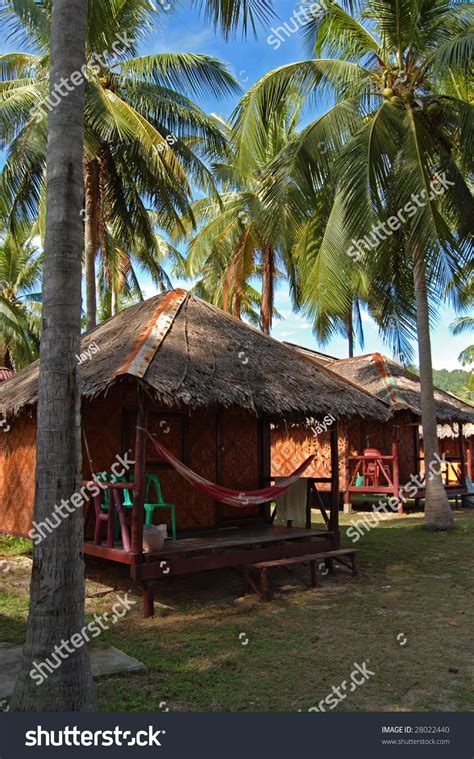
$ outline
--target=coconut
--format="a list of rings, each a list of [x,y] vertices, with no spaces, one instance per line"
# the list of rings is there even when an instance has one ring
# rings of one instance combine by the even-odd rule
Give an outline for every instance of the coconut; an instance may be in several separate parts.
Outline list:
[[[440,115],[441,111],[441,107],[439,103],[435,101],[436,102],[431,102],[428,106],[427,110],[430,115],[435,117]]]
[[[384,88],[382,92],[382,96],[387,99],[390,99],[394,94],[394,92],[392,88],[386,87],[388,88]]]
[[[399,96],[398,96],[395,95],[390,98],[390,101],[393,105],[398,106],[403,106],[403,102]]]

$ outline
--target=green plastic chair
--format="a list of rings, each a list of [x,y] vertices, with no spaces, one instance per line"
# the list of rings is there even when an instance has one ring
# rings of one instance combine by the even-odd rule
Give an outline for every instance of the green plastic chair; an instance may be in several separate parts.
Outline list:
[[[149,473],[145,473],[146,480],[144,510],[145,508],[145,525],[149,526],[153,524],[153,517],[155,509],[165,508],[170,510],[171,518],[171,530],[172,538],[176,541],[176,527],[175,504],[170,502],[165,502],[162,495],[161,486],[157,475]],[[123,508],[133,509],[133,498],[130,497],[135,491],[123,490]],[[154,485],[155,491],[155,500],[151,501],[151,490]],[[119,477],[117,481],[127,482],[125,477]],[[134,475],[130,474],[129,482],[134,482]]]
[[[176,527],[175,504],[170,502],[165,502],[162,493],[159,478],[157,475],[149,473],[145,473],[146,480],[145,501],[144,506],[146,513],[145,525],[149,525],[153,524],[153,514],[155,509],[165,508],[170,510],[171,520],[171,531],[173,539],[176,540]],[[150,499],[150,491],[154,485],[156,500],[152,501]]]

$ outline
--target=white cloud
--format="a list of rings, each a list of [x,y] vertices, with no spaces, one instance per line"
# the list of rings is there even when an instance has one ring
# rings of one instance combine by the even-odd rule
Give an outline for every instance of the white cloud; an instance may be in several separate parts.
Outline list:
[[[187,52],[212,54],[212,43],[215,39],[210,29],[206,28],[196,31],[186,31],[179,33],[173,33],[169,27],[165,32],[161,32],[158,36],[158,43],[156,52],[162,52],[164,47],[167,53],[178,52]]]
[[[307,322],[302,322],[304,323],[298,324],[298,329],[302,330],[307,329],[312,329],[312,324],[311,324]]]

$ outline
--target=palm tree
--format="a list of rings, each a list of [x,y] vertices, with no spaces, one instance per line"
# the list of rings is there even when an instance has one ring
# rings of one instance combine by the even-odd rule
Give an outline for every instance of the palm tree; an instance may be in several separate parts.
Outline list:
[[[17,371],[38,357],[39,349],[41,296],[39,292],[42,268],[42,256],[32,242],[28,232],[25,232],[21,239],[15,239],[12,234],[5,233],[0,241],[0,365],[8,363]]]
[[[460,277],[455,277],[448,287],[448,293],[453,294],[454,305],[459,314],[460,314],[450,326],[453,334],[456,335],[474,332],[474,318],[470,315],[474,302],[474,264],[471,260],[462,272]],[[474,363],[474,345],[468,345],[460,354],[458,358],[463,367]],[[467,389],[472,391],[472,387]]]
[[[260,79],[243,98],[237,122],[241,142],[250,155],[261,143],[264,118],[297,88],[302,97],[331,96],[333,105],[304,129],[276,159],[268,203],[283,194],[285,185],[298,182],[302,174],[311,172],[316,189],[327,187],[332,200],[317,249],[308,241],[308,257],[313,257],[313,270],[324,265],[331,298],[344,291],[344,270],[348,255],[377,273],[392,268],[394,259],[412,275],[416,302],[417,331],[421,386],[421,407],[427,460],[433,460],[438,451],[433,390],[430,332],[430,303],[436,307],[436,297],[469,254],[473,201],[467,177],[472,169],[472,105],[444,84],[451,73],[455,80],[467,78],[472,47],[471,8],[459,2],[440,0],[394,2],[390,0],[365,0],[356,4],[348,1],[328,5],[316,15],[305,30],[317,58],[283,66]],[[425,521],[426,528],[443,529],[453,526],[453,518],[440,476],[427,481]],[[311,309],[317,278],[309,271],[303,296]]]
[[[43,302],[37,436],[36,485],[34,519],[39,522],[51,517],[55,505],[68,500],[81,486],[80,390],[76,355],[80,350],[81,284],[81,254],[83,246],[83,228],[80,213],[83,201],[83,129],[84,87],[78,86],[51,111],[48,122],[46,229],[44,252]],[[51,654],[55,644],[68,640],[84,627],[84,565],[82,557],[83,517],[81,509],[76,509],[60,521],[54,535],[34,546],[29,615],[22,668],[11,701],[11,709],[21,711],[90,711],[95,709],[95,696],[88,652],[85,646],[78,648],[39,687],[29,675],[34,661],[41,662]],[[70,77],[85,64],[87,0],[54,0],[51,18],[51,89],[64,77]]]
[[[265,137],[260,150],[252,155],[251,160],[241,158],[239,146],[229,126],[224,124],[230,146],[228,162],[213,164],[214,176],[221,189],[220,194],[201,198],[192,205],[192,215],[201,228],[188,244],[186,274],[191,277],[200,276],[196,291],[238,318],[245,316],[253,323],[257,322],[264,333],[269,335],[275,314],[274,299],[276,281],[285,274],[294,287],[294,269],[288,253],[291,236],[291,225],[287,225],[283,208],[270,227],[265,221],[266,214],[262,196],[267,167],[284,146],[288,143],[296,129],[299,112],[298,104],[276,108],[266,125]],[[192,231],[192,224],[184,222],[184,237]],[[262,283],[260,296],[254,286],[257,279]],[[258,321],[254,310],[257,304],[259,312]]]
[[[226,142],[216,119],[205,114],[188,96],[210,93],[217,96],[234,91],[237,85],[224,65],[210,56],[189,54],[158,54],[136,57],[136,47],[145,20],[150,21],[158,11],[146,0],[132,0],[124,11],[124,2],[111,2],[111,16],[104,20],[99,3],[93,3],[87,38],[86,96],[85,117],[86,131],[84,167],[85,206],[83,214],[85,225],[85,265],[87,328],[93,328],[96,320],[96,289],[95,260],[98,253],[106,257],[106,235],[112,235],[122,250],[129,250],[140,238],[150,262],[158,256],[155,234],[149,220],[148,205],[157,212],[161,229],[168,230],[190,212],[190,182],[199,189],[212,190],[212,178],[204,159],[221,157]],[[45,55],[8,54],[1,57],[5,74],[0,96],[0,117],[11,140],[3,176],[3,203],[13,217],[35,214],[44,207],[46,132],[48,105],[48,38],[41,18],[35,22],[33,37],[39,51],[44,50]],[[127,40],[126,48],[116,43],[120,37]]]
[[[146,243],[137,236],[129,249],[122,247],[111,235],[107,227],[104,232],[99,266],[97,274],[97,286],[99,307],[98,312],[99,321],[106,319],[135,303],[144,300],[143,288],[140,283],[139,272],[146,273],[158,289],[172,289],[172,284],[164,267],[165,262],[174,262],[178,264],[181,260],[181,255],[177,249],[156,231],[154,245],[151,251]],[[150,212],[150,221],[153,226],[153,216]]]

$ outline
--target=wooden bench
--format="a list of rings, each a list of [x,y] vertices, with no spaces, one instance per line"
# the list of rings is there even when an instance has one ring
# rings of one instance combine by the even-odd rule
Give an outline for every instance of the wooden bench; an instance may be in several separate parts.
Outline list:
[[[312,588],[318,586],[320,573],[319,566],[320,562],[324,560],[329,572],[333,574],[333,561],[337,561],[352,569],[353,576],[357,575],[356,555],[358,551],[352,548],[347,548],[280,559],[255,563],[241,567],[244,577],[244,595],[251,589],[265,601],[269,599],[268,578],[268,570],[277,567],[286,567],[298,564],[306,563],[310,563],[311,579]],[[251,569],[259,572],[260,582],[260,587],[254,582],[250,574]],[[350,566],[344,559],[346,556],[350,561]]]

